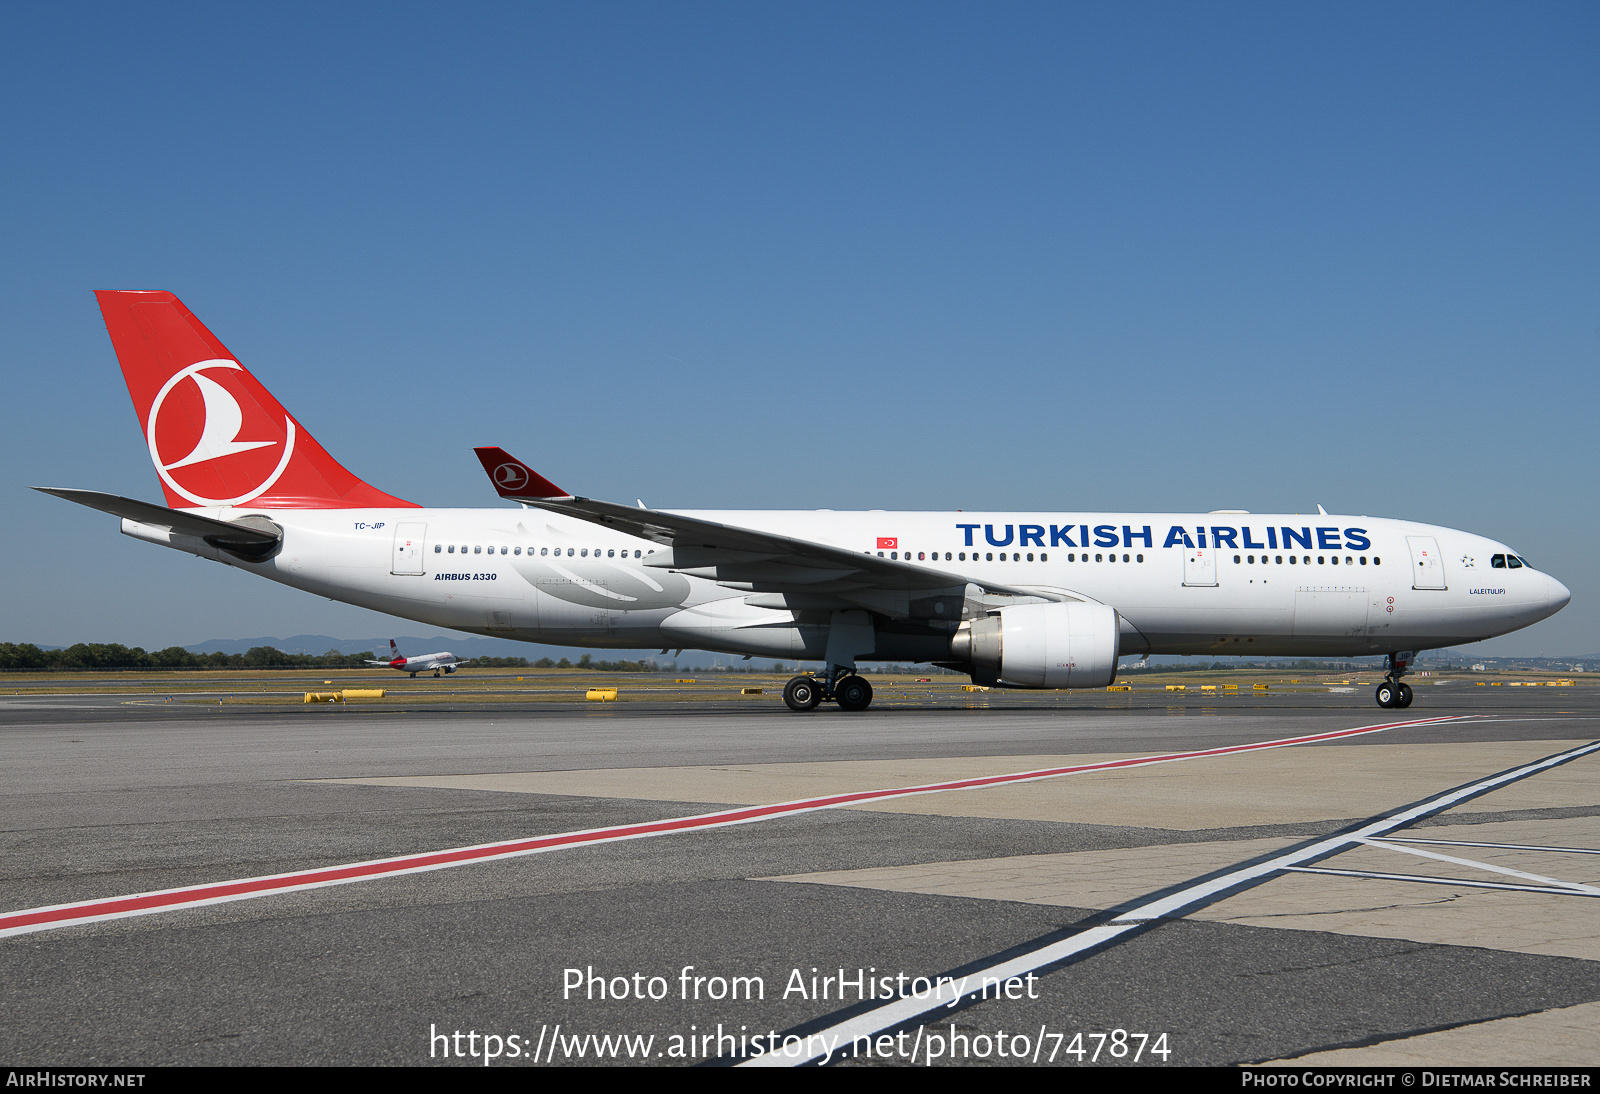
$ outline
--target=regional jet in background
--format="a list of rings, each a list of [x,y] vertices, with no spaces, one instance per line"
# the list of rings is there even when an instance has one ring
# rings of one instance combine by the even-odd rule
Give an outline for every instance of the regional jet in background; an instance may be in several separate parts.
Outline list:
[[[337,463],[172,293],[108,291],[97,296],[167,502],[165,506],[84,490],[45,491],[121,517],[124,534],[232,566],[302,590],[423,623],[489,636],[608,649],[680,648],[824,662],[824,673],[790,680],[784,698],[797,711],[831,700],[847,711],[867,708],[873,689],[855,669],[861,659],[930,663],[968,673],[976,683],[1015,688],[1102,688],[1114,681],[1119,656],[1163,654],[1335,657],[1387,654],[1387,676],[1375,695],[1381,707],[1408,707],[1413,691],[1402,679],[1418,651],[1478,641],[1514,631],[1552,615],[1570,601],[1569,589],[1504,544],[1471,533],[1387,518],[1218,511],[1202,514],[1038,512],[665,511],[619,505],[570,494],[497,447],[477,450],[497,493],[517,508],[424,509],[371,487]]]
[[[458,660],[451,652],[443,652],[407,657],[401,654],[394,639],[390,639],[390,643],[392,656],[390,660],[368,660],[367,664],[384,666],[406,673],[413,678],[420,672],[432,672],[435,677],[454,673],[458,667],[470,663],[470,659],[466,660]]]

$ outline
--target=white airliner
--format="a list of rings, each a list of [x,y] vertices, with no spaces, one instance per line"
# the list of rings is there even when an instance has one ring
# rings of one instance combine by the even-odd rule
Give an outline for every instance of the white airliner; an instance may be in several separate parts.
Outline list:
[[[682,648],[825,662],[825,673],[790,680],[784,698],[795,711],[829,700],[850,711],[868,707],[873,689],[855,670],[859,658],[936,664],[967,672],[978,683],[1019,688],[1103,688],[1114,680],[1119,656],[1163,654],[1340,657],[1387,654],[1388,674],[1376,698],[1385,707],[1409,706],[1412,692],[1402,680],[1417,652],[1500,636],[1546,618],[1568,604],[1570,591],[1504,544],[1468,532],[1386,518],[1244,513],[664,511],[572,496],[496,447],[477,451],[500,497],[519,507],[427,510],[378,491],[340,466],[171,293],[115,291],[96,294],[168,503],[164,506],[79,489],[46,491],[122,517],[122,533],[255,573],[305,591],[423,623],[489,636],[602,648]]]
[[[441,652],[411,657],[407,657],[401,654],[394,639],[390,639],[392,657],[388,660],[367,660],[368,664],[385,666],[406,673],[413,678],[420,672],[432,672],[435,677],[454,673],[458,667],[470,663],[470,659],[464,660],[457,659],[451,652]]]

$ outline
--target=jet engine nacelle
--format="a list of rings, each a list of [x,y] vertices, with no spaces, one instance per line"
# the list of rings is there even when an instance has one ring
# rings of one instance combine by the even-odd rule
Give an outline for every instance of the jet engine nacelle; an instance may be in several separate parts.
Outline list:
[[[979,682],[1030,688],[1087,688],[1108,686],[1115,678],[1120,646],[1120,620],[1115,610],[1106,605],[1081,601],[1013,606],[962,624],[952,641],[952,656],[971,665],[973,678]]]
[[[456,666],[452,665],[446,665],[442,667],[445,674],[453,674],[456,670]]]

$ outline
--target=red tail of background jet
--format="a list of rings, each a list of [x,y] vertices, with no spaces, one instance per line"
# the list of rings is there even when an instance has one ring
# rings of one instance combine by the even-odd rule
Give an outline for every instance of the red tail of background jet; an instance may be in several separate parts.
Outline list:
[[[416,506],[371,487],[334,460],[172,293],[156,291],[100,291],[96,294],[168,504],[174,508],[225,506],[300,509]]]

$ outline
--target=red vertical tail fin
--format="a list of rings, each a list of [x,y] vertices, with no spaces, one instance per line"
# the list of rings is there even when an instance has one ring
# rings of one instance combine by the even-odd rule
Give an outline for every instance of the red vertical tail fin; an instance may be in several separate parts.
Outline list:
[[[168,504],[174,508],[246,505],[263,508],[416,507],[370,486],[336,462],[173,294],[166,292],[100,291],[96,294]]]

